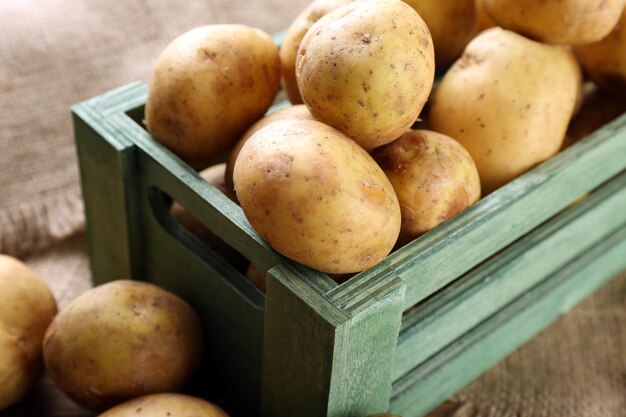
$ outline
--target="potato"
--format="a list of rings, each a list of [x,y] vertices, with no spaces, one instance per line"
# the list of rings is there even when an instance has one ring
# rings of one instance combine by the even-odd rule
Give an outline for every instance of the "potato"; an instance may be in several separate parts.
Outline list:
[[[234,193],[233,173],[235,162],[241,149],[246,141],[257,131],[263,127],[277,120],[290,119],[303,119],[314,120],[308,108],[304,105],[295,105],[277,111],[264,117],[251,126],[243,135],[229,154],[224,177],[225,186],[227,190],[227,194],[233,201],[237,201],[235,191]]]
[[[328,13],[355,0],[314,0],[306,9],[300,13],[289,27],[286,33],[280,49],[279,54],[281,60],[282,76],[282,85],[285,90],[290,101],[294,104],[299,104],[303,103],[298,87],[296,79],[295,70],[297,51],[304,36],[312,24]]]
[[[575,46],[574,51],[580,63],[585,71],[596,84],[610,92],[626,97],[626,9],[624,9],[618,23],[610,33],[600,41],[586,45]]]
[[[256,287],[262,292],[265,293],[266,291],[266,276],[254,263],[250,263],[246,271],[245,277]]]
[[[161,393],[142,396],[125,402],[114,407],[99,415],[99,417],[159,417],[163,416],[170,417],[228,417],[228,415],[219,407],[202,399],[181,394],[173,393]]]
[[[43,372],[42,349],[42,342],[46,329],[52,320],[57,311],[56,302],[47,284],[24,264],[15,258],[0,254],[0,411],[20,400],[37,381]]]
[[[317,21],[306,34],[299,49],[296,64],[296,75],[302,98],[316,119],[338,129],[365,148],[370,149],[389,143],[405,132],[416,120],[426,101],[432,87],[434,78],[434,54],[432,40],[426,24],[409,5],[399,0],[360,0],[337,9]]]
[[[480,199],[480,181],[476,167],[469,153],[455,140],[442,134],[426,130],[417,130],[408,132],[395,141],[373,151],[372,156],[384,171],[394,188],[400,204],[402,219],[400,242],[406,242],[432,229],[444,221],[464,210]]]
[[[43,344],[45,365],[52,379],[61,390],[81,406],[92,409],[106,408],[131,398],[154,392],[175,391],[181,388],[199,365],[203,349],[202,330],[198,316],[187,303],[175,295],[152,284],[137,281],[117,280],[94,288],[80,295],[58,314],[46,332]]]
[[[436,69],[446,68],[459,57],[467,44],[475,35],[477,28],[477,17],[475,0],[442,0],[434,2],[430,0],[405,0],[405,2],[415,9],[427,25],[433,40],[435,56]]]
[[[234,172],[235,189],[242,208],[251,225],[278,252],[309,267],[330,273],[346,273],[362,271],[379,263],[392,249],[400,231],[400,210],[397,198],[389,181],[374,160],[358,145],[335,129],[316,121],[294,119],[277,121],[256,132],[244,145],[236,162]]]
[[[496,24],[504,28],[543,42],[558,44],[583,44],[598,41],[607,35],[616,24],[624,6],[626,0],[561,0],[557,1],[535,0],[482,0],[484,7]]]
[[[546,45],[525,38],[515,33],[498,28],[493,28],[479,34],[468,46],[462,56],[445,75],[434,96],[430,112],[430,121],[432,130],[454,137],[469,151],[478,169],[483,195],[491,192],[558,152],[574,109],[580,83],[580,71],[569,51],[562,47]]]
[[[181,205],[178,202],[174,201],[170,209],[170,213],[175,220],[188,231],[200,239],[203,243],[214,251],[230,264],[241,271],[245,270],[247,259],[242,255],[222,240]],[[224,181],[226,166],[225,162],[210,167],[203,170],[200,174],[207,182],[213,185],[226,195],[230,197],[229,193]],[[234,190],[230,194],[234,194]]]
[[[266,112],[273,101],[280,86],[280,62],[277,49],[270,35],[258,29],[235,24],[229,25],[212,25],[195,28],[177,38],[168,45],[159,57],[151,77],[145,111],[145,124],[152,136],[186,161],[196,166],[201,166],[224,156],[234,145],[243,132]]]

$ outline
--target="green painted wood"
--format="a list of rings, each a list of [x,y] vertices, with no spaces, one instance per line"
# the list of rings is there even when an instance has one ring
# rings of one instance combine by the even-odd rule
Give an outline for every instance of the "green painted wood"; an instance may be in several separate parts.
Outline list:
[[[421,417],[532,337],[607,281],[626,268],[626,228],[622,228],[577,258],[561,270],[548,278],[462,337],[407,375],[394,383],[393,397],[391,403],[391,412],[407,417]]]
[[[552,273],[560,269],[578,255],[626,223],[626,172],[596,191],[589,198],[561,213],[555,218],[531,232],[432,297],[404,318],[394,366],[394,378],[399,378],[505,305]]]
[[[384,410],[388,408],[391,385],[391,364],[401,318],[404,283],[392,275],[387,275],[387,286],[383,285],[368,301],[341,308],[303,282],[295,272],[284,266],[277,266],[268,273],[267,288],[262,395],[262,416],[291,417],[295,415],[305,417],[361,417],[375,410]]]
[[[626,168],[626,114],[619,119],[596,132],[585,139],[481,200],[477,204],[428,233],[406,245],[388,257],[382,268],[394,268],[399,276],[407,281],[407,296],[404,304],[407,309],[431,295],[498,251],[525,234],[558,212],[580,196],[590,191]],[[378,274],[380,269],[372,268],[366,274]]]
[[[73,107],[73,119],[80,172],[82,192],[85,203],[84,207],[86,219],[87,243],[93,282],[97,285],[111,280],[139,275],[143,264],[138,261],[136,239],[136,214],[133,210],[134,199],[128,199],[127,194],[135,174],[133,162],[136,149],[132,143],[118,138],[100,122],[99,117],[88,104]]]

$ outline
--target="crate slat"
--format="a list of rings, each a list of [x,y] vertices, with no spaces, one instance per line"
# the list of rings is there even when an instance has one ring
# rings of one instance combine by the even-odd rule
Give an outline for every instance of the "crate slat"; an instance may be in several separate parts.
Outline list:
[[[394,379],[400,377],[524,292],[539,282],[542,278],[556,271],[575,257],[626,223],[626,172],[594,192],[590,197],[567,210],[502,251],[429,299],[403,320],[403,330],[399,338],[394,369]]]
[[[626,267],[626,228],[622,228],[590,250],[582,254],[561,270],[548,278],[487,320],[466,334],[409,374],[394,383],[394,394],[391,404],[391,411],[406,417],[421,417],[485,371],[529,339]]]

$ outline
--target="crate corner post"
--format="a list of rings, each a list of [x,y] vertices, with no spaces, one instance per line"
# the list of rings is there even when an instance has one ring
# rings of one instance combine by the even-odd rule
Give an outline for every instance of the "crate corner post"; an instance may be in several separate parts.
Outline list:
[[[354,298],[341,293],[341,297],[334,296],[337,291],[322,294],[309,287],[296,275],[283,266],[277,266],[268,272],[263,361],[261,416],[290,417],[296,415],[304,417],[363,417],[369,414],[388,411],[390,402],[392,378],[391,370],[401,322],[405,290],[405,282],[393,275],[384,277],[385,285],[376,287],[367,295],[363,292]]]

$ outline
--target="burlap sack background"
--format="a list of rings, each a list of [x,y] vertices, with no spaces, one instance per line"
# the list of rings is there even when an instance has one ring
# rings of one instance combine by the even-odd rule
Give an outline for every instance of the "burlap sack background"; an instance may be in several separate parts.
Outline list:
[[[90,286],[88,264],[84,251],[82,207],[70,117],[70,105],[133,81],[148,79],[152,66],[163,47],[177,35],[192,27],[206,23],[235,22],[249,24],[274,32],[286,26],[308,1],[263,0],[258,2],[214,0],[108,2],[104,0],[22,0],[0,2],[0,252],[14,254],[24,259],[50,284],[61,307]],[[505,417],[514,416],[576,416],[587,417],[626,416],[626,275],[622,275],[551,327],[457,395],[441,415]],[[86,416],[90,414],[73,406],[45,380],[23,404],[2,414],[9,416]]]

